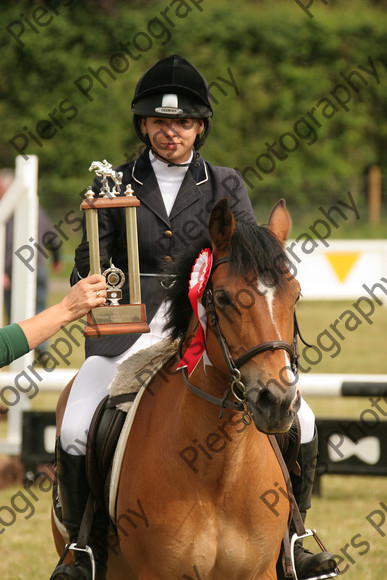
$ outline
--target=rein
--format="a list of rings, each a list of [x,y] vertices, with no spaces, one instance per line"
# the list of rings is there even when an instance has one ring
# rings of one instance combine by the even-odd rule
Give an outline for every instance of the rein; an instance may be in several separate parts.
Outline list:
[[[203,303],[207,306],[211,319],[211,323],[230,373],[230,388],[226,389],[222,398],[216,397],[203,391],[189,382],[186,370],[185,368],[180,369],[182,373],[185,384],[190,391],[196,395],[213,404],[218,405],[221,409],[219,418],[222,419],[225,408],[230,408],[234,410],[243,412],[243,420],[246,424],[250,424],[252,420],[248,410],[248,404],[246,396],[246,387],[241,379],[240,367],[247,363],[253,357],[267,351],[284,350],[289,354],[290,358],[291,369],[294,374],[298,374],[298,365],[299,355],[297,341],[297,336],[307,346],[312,346],[304,340],[300,332],[296,314],[294,311],[294,328],[292,344],[282,341],[277,340],[264,342],[257,345],[248,350],[234,361],[231,354],[227,343],[220,329],[214,301],[211,281],[209,278],[203,299]],[[226,256],[216,261],[213,265],[211,273],[220,265],[228,262],[230,257]],[[237,401],[228,401],[230,391]]]

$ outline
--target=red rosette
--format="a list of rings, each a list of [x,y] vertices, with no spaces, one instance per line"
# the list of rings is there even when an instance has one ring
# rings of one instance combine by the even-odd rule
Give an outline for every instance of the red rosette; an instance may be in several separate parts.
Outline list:
[[[188,295],[191,305],[200,324],[197,332],[189,347],[182,358],[177,368],[187,367],[188,373],[191,374],[203,354],[205,350],[206,319],[205,310],[200,301],[211,273],[213,259],[211,250],[207,248],[201,251],[192,268],[189,284],[189,288]]]
[[[196,260],[192,268],[191,275],[189,283],[189,292],[197,285],[199,286],[197,292],[199,299],[203,293],[211,272],[212,264],[212,254],[211,249],[207,248],[202,250]]]

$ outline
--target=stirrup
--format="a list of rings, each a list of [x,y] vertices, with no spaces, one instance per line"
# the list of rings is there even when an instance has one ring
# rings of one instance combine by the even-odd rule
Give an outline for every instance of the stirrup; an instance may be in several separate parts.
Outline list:
[[[91,580],[95,580],[95,564],[94,555],[92,550],[90,546],[86,545],[82,547],[77,546],[76,542],[70,544],[66,544],[64,551],[56,567],[62,564],[66,556],[70,550],[81,552],[84,552],[88,554],[91,562]]]
[[[325,547],[318,536],[316,530],[305,529],[305,534],[299,535],[295,532],[292,536],[290,544],[290,552],[292,567],[293,568],[294,580],[303,580],[299,579],[296,571],[294,553],[295,543],[297,540],[312,536],[315,540],[319,547],[322,552],[326,552],[327,551]],[[307,580],[324,580],[330,578],[336,577],[340,572],[337,565],[334,570],[330,572],[318,574],[308,578]]]

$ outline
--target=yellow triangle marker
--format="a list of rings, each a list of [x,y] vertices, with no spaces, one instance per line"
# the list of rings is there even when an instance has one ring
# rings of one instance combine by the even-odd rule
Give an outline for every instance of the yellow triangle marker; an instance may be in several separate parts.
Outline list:
[[[341,283],[344,283],[348,275],[362,252],[328,252],[325,254],[338,278]]]

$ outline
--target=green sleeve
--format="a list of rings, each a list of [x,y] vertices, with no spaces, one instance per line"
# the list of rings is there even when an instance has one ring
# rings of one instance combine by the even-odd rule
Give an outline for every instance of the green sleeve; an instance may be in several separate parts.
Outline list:
[[[15,323],[0,329],[0,368],[11,363],[14,360],[25,354],[30,350],[27,339],[22,329],[18,324]]]

